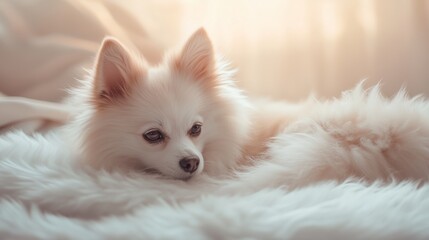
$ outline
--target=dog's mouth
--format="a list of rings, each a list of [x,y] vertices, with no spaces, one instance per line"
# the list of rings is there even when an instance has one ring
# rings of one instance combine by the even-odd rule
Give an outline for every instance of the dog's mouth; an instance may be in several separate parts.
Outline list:
[[[183,177],[184,178],[177,178],[184,181],[187,181],[191,179],[195,176],[195,174],[191,174],[191,175]]]

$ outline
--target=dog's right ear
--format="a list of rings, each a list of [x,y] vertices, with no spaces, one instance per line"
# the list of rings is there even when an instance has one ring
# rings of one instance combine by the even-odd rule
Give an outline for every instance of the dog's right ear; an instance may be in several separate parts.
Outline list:
[[[175,68],[180,71],[190,75],[197,80],[202,80],[209,79],[213,76],[214,72],[215,62],[215,57],[213,47],[211,42],[206,32],[203,28],[200,28],[188,39],[183,48],[181,52],[174,63]]]
[[[109,103],[127,96],[132,87],[137,81],[138,77],[145,73],[142,66],[139,66],[138,62],[132,54],[117,40],[111,37],[106,37],[103,41],[98,54],[95,64],[93,90],[94,99],[97,103],[102,104]]]

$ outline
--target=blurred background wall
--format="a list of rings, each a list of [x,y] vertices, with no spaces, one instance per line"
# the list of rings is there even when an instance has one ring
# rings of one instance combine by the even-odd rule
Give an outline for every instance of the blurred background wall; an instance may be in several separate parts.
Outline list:
[[[74,85],[74,79],[81,77],[82,66],[89,67],[104,35],[113,35],[134,44],[153,62],[159,61],[162,51],[180,45],[197,28],[204,26],[211,37],[217,50],[232,61],[233,65],[239,69],[238,76],[239,86],[245,89],[249,95],[270,97],[276,99],[299,100],[313,93],[320,97],[338,96],[341,91],[351,88],[363,79],[367,79],[366,87],[382,81],[382,91],[389,96],[405,86],[412,95],[421,94],[429,95],[429,0],[211,0],[0,0],[0,91],[7,95],[17,95],[56,102],[64,96],[64,88]]]
[[[267,1],[257,0],[203,0],[131,0],[120,2],[134,13],[152,36],[167,48],[174,46],[181,42],[193,31],[200,26],[204,26],[211,36],[216,47],[223,55],[227,56],[239,70],[238,76],[239,84],[252,95],[293,100],[305,98],[311,92],[323,97],[338,96],[341,91],[350,88],[363,79],[367,79],[367,87],[382,80],[384,94],[391,95],[404,85],[411,94],[424,94],[429,96],[429,1],[421,0],[274,0]]]

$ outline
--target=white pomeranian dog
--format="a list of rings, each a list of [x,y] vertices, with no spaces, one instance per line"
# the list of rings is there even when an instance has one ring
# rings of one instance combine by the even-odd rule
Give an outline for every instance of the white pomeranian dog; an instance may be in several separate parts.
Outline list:
[[[104,39],[97,58],[91,80],[73,94],[72,103],[85,103],[81,107],[77,107],[77,115],[75,121],[65,129],[78,134],[76,142],[81,144],[76,148],[81,149],[84,163],[99,168],[110,170],[135,168],[158,173],[177,179],[187,179],[204,171],[215,175],[223,173],[236,166],[237,160],[241,158],[241,150],[247,139],[249,123],[248,115],[249,105],[239,90],[235,88],[231,79],[232,72],[226,69],[226,64],[216,60],[212,46],[205,31],[201,29],[193,34],[179,53],[166,57],[164,63],[155,67],[148,66],[145,60],[131,52],[118,41],[112,38]]]
[[[201,29],[193,34],[179,52],[167,55],[160,66],[149,66],[143,58],[132,53],[118,41],[112,38],[105,38],[100,49],[91,78],[74,95],[75,101],[86,103],[79,108],[76,119],[67,129],[77,134],[76,142],[81,150],[83,163],[98,168],[110,170],[121,169],[139,169],[160,174],[176,179],[188,179],[203,172],[213,176],[223,175],[240,166],[248,166],[247,170],[235,173],[249,184],[298,186],[313,182],[330,179],[339,180],[354,177],[370,180],[381,179],[429,179],[429,104],[420,98],[409,99],[402,90],[392,101],[382,98],[377,87],[365,92],[359,85],[355,90],[345,93],[342,98],[324,102],[312,100],[296,105],[261,101],[250,103],[235,86],[232,78],[233,73],[225,62],[216,57],[210,40],[205,31]]]

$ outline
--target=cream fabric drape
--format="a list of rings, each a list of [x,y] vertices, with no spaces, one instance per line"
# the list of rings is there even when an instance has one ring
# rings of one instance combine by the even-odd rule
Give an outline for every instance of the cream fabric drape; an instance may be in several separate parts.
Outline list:
[[[113,2],[76,0],[2,0],[0,4],[0,90],[3,94],[0,98],[0,130],[4,131],[8,129],[22,129],[28,132],[44,129],[54,123],[61,123],[69,120],[69,111],[65,105],[58,103],[66,94],[65,90],[75,85],[78,79],[82,79],[85,73],[82,67],[91,67],[93,59],[104,35],[111,35],[136,48],[151,62],[158,62],[162,52],[159,45],[150,40],[147,33],[134,17],[125,9]]]

